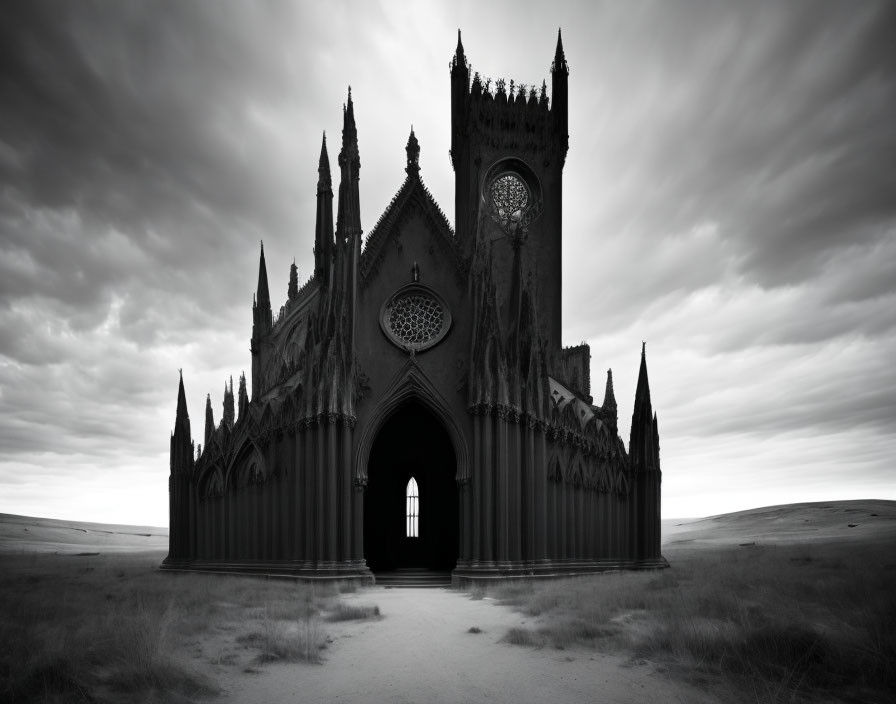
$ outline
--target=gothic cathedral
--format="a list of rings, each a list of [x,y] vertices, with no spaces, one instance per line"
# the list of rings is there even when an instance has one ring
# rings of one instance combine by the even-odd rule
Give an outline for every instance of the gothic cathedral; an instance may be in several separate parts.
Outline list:
[[[170,551],[162,567],[370,581],[382,573],[406,566],[451,573],[452,582],[590,573],[608,569],[661,567],[667,564],[660,552],[660,473],[657,419],[652,410],[643,345],[628,450],[619,436],[612,373],[608,372],[602,405],[592,403],[589,346],[562,347],[562,175],[568,147],[568,68],[559,34],[551,74],[551,91],[488,81],[471,72],[460,39],[450,65],[452,162],[455,175],[455,231],[420,178],[419,145],[412,130],[407,145],[406,179],[365,240],[359,214],[359,144],[350,90],[344,107],[334,225],[334,194],[326,138],[319,157],[313,275],[300,287],[293,263],[286,301],[274,317],[262,246],[251,339],[251,399],[243,376],[236,396],[225,384],[224,417],[216,426],[208,398],[203,443],[195,453],[181,377],[170,457]]]

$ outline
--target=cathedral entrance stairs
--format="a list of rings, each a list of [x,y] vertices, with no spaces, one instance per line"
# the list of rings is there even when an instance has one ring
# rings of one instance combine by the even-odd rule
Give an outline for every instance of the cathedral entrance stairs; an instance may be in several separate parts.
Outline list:
[[[394,570],[375,572],[375,585],[387,588],[451,588],[451,574],[447,571],[437,571],[420,568],[402,568]]]

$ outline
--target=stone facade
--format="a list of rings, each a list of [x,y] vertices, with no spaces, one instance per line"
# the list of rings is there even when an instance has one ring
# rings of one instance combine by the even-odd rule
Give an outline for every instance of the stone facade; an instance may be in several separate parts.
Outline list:
[[[545,82],[540,89],[484,80],[469,68],[459,36],[451,67],[451,154],[456,183],[454,231],[420,178],[420,147],[412,131],[408,141],[406,179],[364,242],[358,208],[360,157],[351,91],[344,107],[335,226],[331,169],[325,137],[319,161],[313,274],[300,288],[294,264],[290,271],[287,300],[274,317],[263,246],[253,312],[251,398],[241,377],[237,399],[226,384],[223,420],[217,426],[207,399],[204,441],[197,456],[193,446],[182,377],[171,444],[170,491],[170,552],[163,567],[288,574],[305,578],[371,579],[376,571],[411,566],[452,571],[454,581],[585,573],[611,568],[660,567],[660,473],[657,419],[652,411],[643,346],[628,452],[617,431],[617,408],[610,371],[602,406],[592,405],[589,346],[561,347],[562,177],[567,148],[567,65],[559,35],[551,74],[551,103]],[[413,518],[405,492],[412,477],[419,494]]]

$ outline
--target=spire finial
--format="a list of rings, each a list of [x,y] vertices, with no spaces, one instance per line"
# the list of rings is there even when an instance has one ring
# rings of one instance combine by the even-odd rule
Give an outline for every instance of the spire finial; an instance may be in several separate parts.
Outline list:
[[[326,132],[324,130],[323,134],[318,171],[319,175],[318,184],[318,194],[332,187],[332,183],[330,171],[330,166],[327,148]]]
[[[646,354],[646,341],[642,341],[642,356],[643,358]]]
[[[188,419],[189,418],[187,410],[182,368],[179,368],[179,384],[176,416],[178,420],[183,419]]]
[[[342,148],[339,157],[339,164],[342,165],[344,158],[356,162],[356,168],[360,166],[358,150],[357,135],[351,91],[351,86],[348,86],[348,93],[347,102],[344,108],[342,139]]]
[[[458,27],[458,40],[455,54],[450,65],[453,71],[455,68],[466,69],[466,59],[464,54],[464,50],[461,39],[461,31]]]
[[[412,124],[408,141],[406,146],[407,160],[406,172],[410,178],[417,178],[419,174],[419,158],[420,150],[419,143],[415,135]]]
[[[551,72],[562,72],[569,73],[569,69],[565,57],[562,41],[562,33],[560,28],[558,28],[558,34],[554,60],[551,68]]]
[[[263,306],[265,305],[270,306],[270,301],[266,268],[263,239],[260,244],[259,276],[257,290],[257,304]]]

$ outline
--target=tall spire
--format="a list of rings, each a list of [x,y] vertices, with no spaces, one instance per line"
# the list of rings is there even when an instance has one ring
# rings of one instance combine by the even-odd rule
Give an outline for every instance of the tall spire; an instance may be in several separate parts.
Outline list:
[[[349,85],[347,102],[344,106],[342,140],[342,147],[338,158],[341,174],[339,189],[338,211],[336,224],[337,238],[337,243],[344,241],[354,236],[360,236],[359,195],[358,186],[360,163],[357,132],[350,86]]]
[[[406,172],[410,178],[418,178],[420,169],[419,164],[419,159],[420,149],[419,144],[414,132],[412,124],[408,141],[406,146],[407,160]]]
[[[256,305],[263,310],[270,310],[270,298],[268,284],[268,280],[263,244],[262,240],[260,247],[259,273],[258,278]]]
[[[182,370],[179,370],[179,382],[176,417],[176,424],[177,424],[184,420],[189,424],[189,419],[186,402]]]
[[[646,343],[642,343],[642,351],[633,412],[631,424],[630,445],[629,451],[633,465],[643,471],[657,467],[658,458],[653,440],[653,415],[648,378],[646,360]]]
[[[318,194],[323,189],[330,189],[332,185],[330,166],[327,148],[326,133],[324,130],[323,134],[318,171],[319,175],[318,184]]]
[[[568,81],[569,69],[564,52],[561,33],[559,28],[554,60],[551,67],[552,87],[552,94],[550,110],[555,136],[562,151],[563,162],[568,148]]]
[[[177,410],[175,425],[170,441],[169,513],[169,553],[165,561],[169,563],[190,558],[189,519],[190,487],[194,464],[194,446],[192,441],[183,380],[182,369],[179,380]]]
[[[612,374],[612,370],[608,368],[604,400],[601,409],[605,420],[614,432],[616,431],[618,422],[618,414],[617,403],[615,398]]]
[[[552,73],[558,72],[569,73],[569,68],[567,64],[563,47],[561,29],[558,27],[558,34],[554,60],[551,69]]]
[[[233,428],[235,418],[234,409],[233,380],[231,375],[229,390],[226,380],[224,389],[223,420],[224,425],[229,429]]]
[[[329,157],[327,150],[326,133],[324,132],[322,140],[318,171],[316,224],[315,225],[315,270],[314,275],[324,286],[328,286],[330,275],[330,267],[333,255],[334,240],[333,221],[333,196]]]
[[[461,31],[458,27],[458,40],[455,54],[452,61],[452,69],[458,66],[466,69],[466,58],[465,56],[461,38]]]
[[[212,407],[210,398],[210,394],[207,394],[207,398],[205,418],[205,438],[204,442],[207,449],[214,433],[215,426],[214,425]]]
[[[298,298],[298,272],[296,264],[294,260],[290,267],[290,273],[288,289],[288,298],[291,302]]]
[[[243,372],[240,377],[239,388],[239,420],[243,420],[245,417],[248,410],[249,403],[245,373]]]
[[[253,326],[250,347],[252,359],[253,393],[258,393],[262,390],[262,369],[264,361],[262,357],[262,349],[269,350],[261,342],[270,332],[273,326],[273,317],[270,299],[264,251],[262,241],[260,251],[258,285],[256,299],[253,305]],[[232,402],[232,379],[231,381],[231,404]]]
[[[617,404],[615,397],[612,374],[612,369],[608,369],[607,374],[607,378],[605,391],[605,395],[602,407],[606,409],[611,407],[616,410]]]
[[[651,403],[649,386],[646,362],[646,342],[642,342],[642,349],[640,366],[635,399],[636,409],[639,403],[646,404],[647,408],[650,408]]]
[[[342,141],[342,151],[340,154],[340,166],[344,158],[357,162],[356,168],[360,167],[358,150],[357,131],[355,121],[353,103],[351,92],[351,88],[349,85],[348,90],[347,102],[344,106]]]
[[[180,370],[176,418],[171,440],[171,474],[189,474],[192,470],[194,456],[190,426],[190,421],[187,409],[182,370]]]

